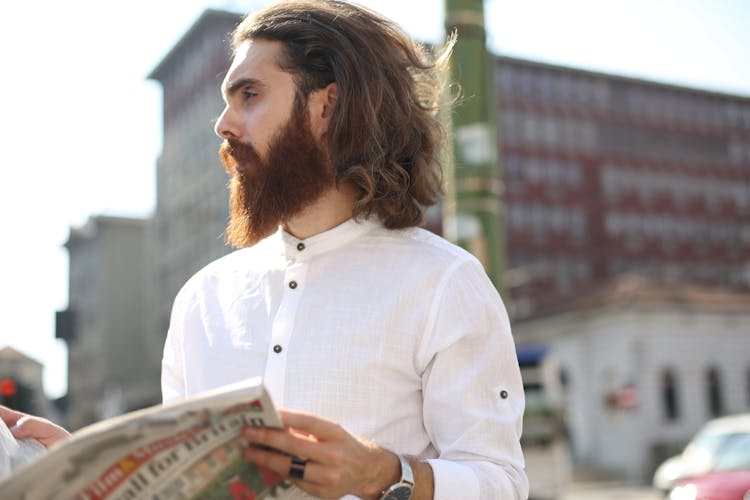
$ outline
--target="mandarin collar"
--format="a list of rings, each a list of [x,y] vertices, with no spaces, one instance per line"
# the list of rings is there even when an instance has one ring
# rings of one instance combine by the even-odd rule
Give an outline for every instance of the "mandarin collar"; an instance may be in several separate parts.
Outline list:
[[[280,228],[277,234],[283,244],[283,253],[288,261],[304,261],[326,252],[336,249],[362,236],[381,225],[375,218],[357,220],[352,218],[333,228],[305,239],[299,239]]]

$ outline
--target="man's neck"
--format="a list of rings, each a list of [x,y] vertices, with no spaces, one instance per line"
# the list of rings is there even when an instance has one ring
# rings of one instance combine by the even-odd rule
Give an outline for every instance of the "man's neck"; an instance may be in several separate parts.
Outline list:
[[[322,195],[317,200],[298,215],[283,224],[284,230],[298,239],[305,239],[321,233],[338,226],[352,217],[356,194],[354,189],[348,184],[332,188]]]

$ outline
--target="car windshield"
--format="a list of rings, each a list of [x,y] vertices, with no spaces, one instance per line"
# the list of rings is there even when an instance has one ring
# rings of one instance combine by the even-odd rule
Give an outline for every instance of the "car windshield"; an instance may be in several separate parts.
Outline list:
[[[723,445],[715,452],[715,459],[712,470],[721,471],[746,468],[750,468],[750,433],[735,433],[726,435]]]
[[[708,431],[703,432],[698,434],[689,445],[689,448],[706,451],[713,454],[722,447],[731,434],[725,433],[720,433]]]
[[[722,448],[729,438],[731,433],[710,431],[704,431],[696,435],[686,448],[683,454],[683,462],[686,469],[695,472],[709,470],[714,462],[716,453]]]

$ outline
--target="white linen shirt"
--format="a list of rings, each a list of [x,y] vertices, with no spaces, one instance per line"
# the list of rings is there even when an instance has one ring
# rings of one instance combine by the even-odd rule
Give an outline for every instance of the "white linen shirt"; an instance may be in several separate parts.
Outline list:
[[[308,411],[340,423],[347,431],[373,441],[389,450],[426,459],[434,471],[435,499],[464,500],[526,499],[529,490],[519,441],[524,400],[519,368],[505,307],[479,262],[464,250],[423,229],[387,230],[379,222],[350,220],[337,227],[302,241],[281,230],[254,246],[217,259],[190,279],[176,297],[162,363],[162,387],[164,400],[187,397],[233,382],[261,375],[277,407]],[[307,498],[299,489],[291,497]]]

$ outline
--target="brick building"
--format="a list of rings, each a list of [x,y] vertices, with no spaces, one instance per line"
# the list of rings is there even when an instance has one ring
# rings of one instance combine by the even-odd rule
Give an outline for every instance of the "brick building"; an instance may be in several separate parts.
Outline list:
[[[510,263],[509,282],[517,315],[527,316],[560,296],[628,271],[674,282],[696,282],[740,288],[750,287],[750,98],[741,97],[508,58],[496,58],[495,74],[506,197],[506,218]]]

